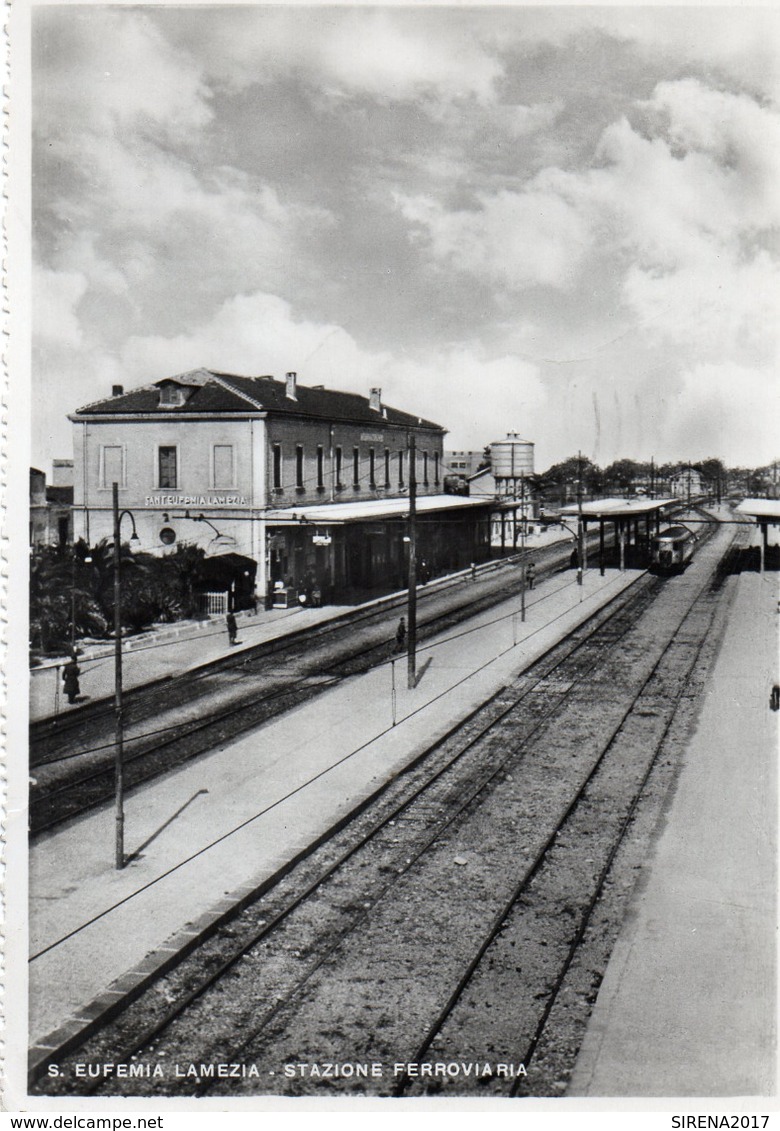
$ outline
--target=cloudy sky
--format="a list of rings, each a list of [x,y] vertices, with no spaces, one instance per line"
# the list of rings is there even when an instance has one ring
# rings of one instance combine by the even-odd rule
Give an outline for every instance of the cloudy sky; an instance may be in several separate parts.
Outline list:
[[[68,7],[33,9],[34,464],[71,455],[68,411],[110,393],[113,382],[131,387],[198,366],[251,375],[298,370],[300,382],[362,392],[379,384],[388,403],[432,418],[449,429],[448,448],[479,448],[514,428],[536,442],[538,470],[579,450],[602,465],[623,456],[661,461],[722,456],[728,463],[755,465],[777,457],[780,174],[780,17],[767,8],[320,7]]]

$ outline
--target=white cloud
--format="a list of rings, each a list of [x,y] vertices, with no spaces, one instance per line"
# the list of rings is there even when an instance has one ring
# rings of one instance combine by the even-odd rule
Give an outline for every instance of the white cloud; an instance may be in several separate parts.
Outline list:
[[[768,5],[745,8],[729,5],[604,5],[526,6],[517,21],[505,20],[493,30],[490,42],[507,49],[517,45],[534,51],[539,44],[566,50],[574,44],[581,45],[593,31],[627,47],[633,56],[647,66],[662,65],[669,70],[706,68],[709,72],[715,69],[730,81],[755,93],[780,101],[780,14],[775,6]]]
[[[443,424],[451,433],[455,446],[477,445],[502,437],[508,428],[517,428],[533,436],[542,426],[547,396],[534,364],[510,355],[491,357],[477,343],[425,351],[409,356],[365,349],[341,327],[299,318],[285,300],[263,292],[229,299],[208,320],[189,332],[171,336],[134,336],[125,343],[120,356],[110,356],[94,349],[88,356],[91,369],[74,381],[75,373],[59,353],[40,359],[64,376],[71,396],[65,411],[72,411],[81,403],[107,396],[115,380],[131,388],[198,366],[247,375],[281,375],[288,370],[296,370],[303,385],[321,384],[366,395],[372,386],[381,386],[385,402]],[[63,426],[61,449],[68,430]]]
[[[534,181],[522,192],[502,191],[494,195],[478,194],[479,207],[472,210],[448,211],[441,202],[425,197],[397,197],[397,203],[406,218],[426,231],[434,258],[459,270],[491,280],[513,289],[542,285],[563,289],[572,285],[591,238],[584,216],[573,208],[561,194],[541,186],[542,182]]]
[[[197,327],[178,335],[135,335],[124,344],[121,357],[123,369],[136,380],[145,381],[198,366],[247,375],[280,375],[289,370],[299,371],[302,383],[331,383],[335,375],[340,386],[362,391],[371,382],[361,376],[368,362],[352,338],[340,327],[296,318],[289,304],[273,294],[261,292],[247,295],[239,295],[224,302],[212,317]],[[372,359],[372,366],[381,365],[381,360]]]
[[[83,336],[76,308],[87,290],[87,278],[80,272],[55,271],[35,266],[33,274],[33,290],[35,297],[33,312],[34,330],[40,341],[56,347],[78,348],[82,343]]]
[[[48,44],[37,64],[36,118],[43,175],[35,179],[46,205],[38,236],[45,263],[35,281],[38,373],[60,415],[102,394],[114,380],[129,385],[201,364],[244,373],[300,371],[302,381],[361,391],[379,383],[389,400],[449,426],[455,446],[479,446],[516,426],[552,461],[596,439],[603,462],[652,442],[656,458],[677,458],[688,437],[676,427],[677,395],[706,452],[733,457],[720,417],[741,381],[755,406],[759,387],[776,381],[778,269],[771,242],[780,219],[780,129],[777,117],[755,91],[774,89],[778,19],[765,13],[620,10],[271,9],[38,9],[35,17]],[[584,146],[570,145],[580,81],[596,38],[581,29],[614,35],[619,62],[593,97],[597,123],[610,121],[588,166],[577,168]],[[537,50],[566,51],[577,40],[571,88],[531,79],[514,87],[509,69]],[[365,282],[386,258],[406,300],[381,311]],[[421,319],[407,335],[411,302],[424,311],[441,296],[429,337]],[[237,136],[272,100],[268,135]],[[319,179],[333,213],[299,201],[317,199]],[[322,126],[322,145],[310,156],[304,140]],[[498,102],[521,88],[527,106]],[[386,223],[385,203],[394,192],[397,213]],[[418,138],[411,120],[426,115]]]
[[[331,99],[350,95],[368,95],[380,99],[411,99],[427,93],[445,99],[474,97],[482,101],[492,100],[495,81],[502,73],[502,65],[495,52],[485,49],[466,23],[456,17],[442,21],[424,10],[398,12],[367,8],[290,9],[243,10],[227,13],[211,27],[208,37],[189,37],[189,43],[211,80],[235,89],[253,85],[266,85],[291,76],[308,83]]]
[[[780,313],[780,267],[763,251],[752,259],[741,261],[726,254],[700,255],[697,261],[668,274],[634,266],[626,274],[623,296],[637,315],[644,333],[651,339],[669,341],[677,346],[683,358],[698,357],[701,361],[730,357],[746,363],[776,365],[780,360],[777,320]]]
[[[778,423],[780,419],[780,383],[775,369],[751,369],[734,365],[709,363],[692,367],[684,373],[682,387],[677,397],[669,422],[671,445],[679,451],[686,451],[692,460],[700,459],[729,450],[732,463],[750,467],[759,466],[778,457]]]
[[[210,96],[197,65],[187,53],[176,49],[158,28],[149,13],[108,8],[71,10],[59,13],[36,11],[45,65],[39,60],[40,79],[36,94],[36,122],[42,134],[56,134],[64,122],[66,137],[77,131],[121,130],[142,126],[174,141],[181,131],[198,130],[211,120]]]

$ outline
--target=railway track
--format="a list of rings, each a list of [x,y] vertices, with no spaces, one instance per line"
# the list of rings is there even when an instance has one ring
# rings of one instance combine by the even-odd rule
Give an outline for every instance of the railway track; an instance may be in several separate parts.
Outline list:
[[[610,834],[599,858],[586,856],[589,893],[567,896],[567,907],[539,920],[550,935],[552,922],[563,923],[571,954],[575,953],[648,777],[668,734],[705,642],[716,609],[709,572],[693,599],[687,599],[666,642],[652,660],[631,642],[636,619],[646,620],[666,583],[646,576],[639,588],[554,649],[527,674],[497,696],[374,798],[370,806],[225,928],[77,1052],[77,1059],[120,1062],[165,1056],[165,1063],[251,1061],[261,1072],[244,1090],[311,1092],[311,1081],[279,1078],[280,1048],[300,1060],[339,1060],[338,1039],[352,1061],[367,1032],[378,1033],[371,997],[383,997],[382,985],[405,981],[392,975],[411,966],[418,974],[428,968],[423,950],[434,939],[414,939],[410,954],[388,956],[388,978],[361,977],[361,960],[376,968],[377,956],[436,905],[442,887],[469,875],[478,859],[485,883],[491,868],[483,850],[489,842],[493,858],[523,862],[509,889],[499,881],[500,898],[464,890],[460,903],[479,910],[479,921],[463,924],[463,963],[445,962],[446,971],[436,975],[438,996],[424,1019],[415,1006],[407,1035],[396,1032],[387,1054],[389,1061],[439,1055],[439,1043],[473,1033],[476,1044],[495,1029],[495,1000],[476,1017],[470,1004],[475,981],[496,965],[496,947],[512,950],[518,938],[508,938],[518,908],[539,897],[540,885],[556,871],[549,862],[564,852],[567,837],[581,858],[583,814],[600,790],[610,798],[599,820],[610,819]],[[550,740],[562,712],[580,712],[596,684],[615,683],[615,669],[632,649],[642,677],[638,685],[609,697],[598,737],[598,756],[576,760],[576,786],[571,786],[571,749],[565,744],[554,752],[567,800],[550,799]],[[657,742],[629,775],[613,766],[635,719],[654,719]],[[550,962],[522,1012],[525,1019],[549,1015],[571,961],[563,959],[563,975],[552,978]],[[671,655],[682,647],[688,667],[685,677],[676,676],[674,696],[662,695]],[[170,1091],[224,1092],[226,1084],[210,1078],[169,1082]],[[409,1074],[373,1086],[382,1094],[402,1094],[420,1087]],[[120,1080],[91,1084],[87,1091],[146,1091],[137,1077],[129,1086]],[[561,943],[537,938],[536,950],[560,964]],[[542,831],[528,812],[529,793],[546,810]],[[544,1030],[537,1019],[525,1055],[530,1062]],[[623,782],[622,805],[604,786]],[[147,1091],[158,1096],[167,1090],[156,1078]],[[346,1001],[339,1001],[345,982],[337,973],[348,966]],[[339,1080],[327,1086],[355,1088],[355,1080]],[[516,1061],[520,1046],[513,1039],[507,1055]],[[498,968],[515,969],[503,956]],[[571,906],[577,906],[578,923],[571,920]]]
[[[125,787],[127,792],[309,700],[336,683],[386,660],[392,651],[392,633],[388,631],[388,610],[362,611],[346,625],[323,625],[305,638],[286,644],[272,641],[237,657],[226,657],[210,665],[196,678],[186,675],[131,699],[127,713],[124,745]],[[36,837],[112,798],[114,787],[114,740],[112,726],[95,730],[92,738],[86,738],[83,719],[71,724],[82,737],[74,750],[66,716],[55,735],[47,723],[31,747],[30,831]],[[421,643],[519,591],[518,571],[509,567],[487,583],[487,591],[476,596],[462,585],[431,597],[443,597],[445,606],[422,614],[417,635]],[[566,556],[557,551],[544,562],[543,575],[559,568]]]

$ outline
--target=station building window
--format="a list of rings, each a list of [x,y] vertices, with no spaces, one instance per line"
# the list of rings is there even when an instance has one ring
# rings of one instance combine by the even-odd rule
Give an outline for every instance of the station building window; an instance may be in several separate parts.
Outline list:
[[[438,451],[434,453],[434,483],[438,485],[440,481],[440,454]]]
[[[159,403],[162,405],[181,405],[185,403],[186,398],[184,388],[174,383],[167,382],[160,387],[160,392]]]
[[[99,481],[101,487],[109,489],[115,481],[121,487],[126,486],[126,470],[125,449],[124,445],[101,445],[100,452]]]
[[[337,447],[335,451],[335,470],[336,488],[340,490],[343,488],[343,451],[341,447]]]
[[[278,490],[283,488],[282,475],[282,449],[280,444],[274,444],[272,448],[272,461],[273,489]]]
[[[214,444],[212,448],[212,475],[211,479],[213,488],[218,489],[226,489],[235,487],[235,469],[234,446],[230,444]]]
[[[385,464],[384,485],[387,490],[390,486],[390,466],[391,456],[390,449],[385,449]]]
[[[424,450],[422,454],[423,472],[423,484],[427,486],[429,482],[428,475],[428,451]]]
[[[376,461],[374,448],[369,448],[369,482],[372,489],[376,488]]]
[[[324,449],[322,445],[318,445],[317,450],[317,490],[324,490]]]
[[[360,486],[360,451],[359,447],[353,447],[353,487],[358,490]]]
[[[178,466],[178,450],[176,445],[158,446],[158,480],[157,487],[164,489],[175,489],[179,487]]]
[[[304,489],[304,449],[302,445],[296,445],[296,488],[300,490]]]
[[[398,488],[404,488],[404,451],[398,451]]]

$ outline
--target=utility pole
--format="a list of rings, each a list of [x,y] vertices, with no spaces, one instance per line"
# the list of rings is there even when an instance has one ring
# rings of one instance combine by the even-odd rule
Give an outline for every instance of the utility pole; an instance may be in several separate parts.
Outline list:
[[[407,619],[407,635],[408,687],[411,691],[416,685],[416,548],[416,435],[411,431],[409,440],[409,543]]]
[[[334,459],[334,428],[331,423],[329,430],[329,450],[328,454],[330,470],[330,502],[335,501],[336,491],[336,471]]]
[[[578,566],[577,571],[577,581],[579,585],[583,585],[584,557],[584,546],[583,513],[582,509],[583,503],[583,492],[582,461],[581,452],[578,452],[578,490],[577,494],[578,508],[577,545]]]
[[[526,556],[526,533],[525,510],[525,497],[524,474],[521,474],[521,620],[525,623],[526,615],[526,585],[527,579]]]
[[[123,808],[124,788],[123,738],[122,640],[121,633],[120,517],[118,503],[118,483],[114,482],[112,486],[113,505],[114,569],[114,630],[115,652],[115,688],[114,705],[115,727],[115,803],[116,837],[115,862],[116,869],[121,870],[125,865],[124,850],[124,813]]]

